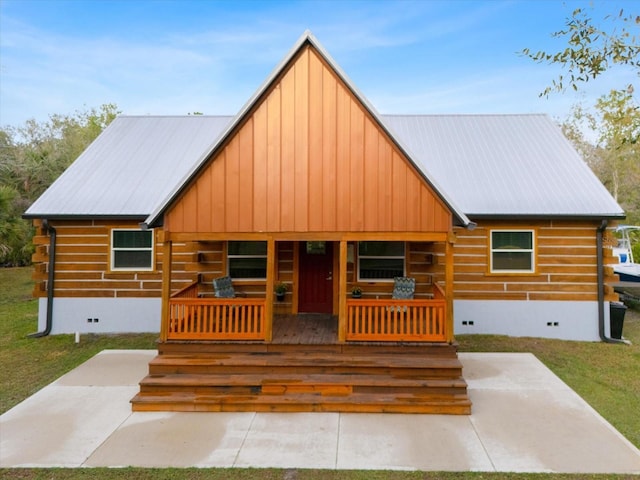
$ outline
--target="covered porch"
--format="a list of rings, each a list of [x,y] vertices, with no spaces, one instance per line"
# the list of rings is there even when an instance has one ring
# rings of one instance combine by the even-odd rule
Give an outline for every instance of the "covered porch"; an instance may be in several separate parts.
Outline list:
[[[358,242],[371,241],[369,236],[316,240],[252,236],[251,241],[266,242],[266,279],[237,280],[238,297],[217,299],[211,290],[211,273],[197,271],[197,280],[171,292],[174,243],[184,251],[186,238],[173,234],[163,241],[164,296],[161,339],[158,344],[158,356],[149,364],[149,375],[140,381],[140,391],[132,400],[133,411],[306,411],[470,414],[471,404],[453,336],[451,308],[452,262],[453,237],[448,235],[424,234],[400,241],[406,247],[402,272],[417,279],[415,296],[411,299],[392,299],[393,280],[373,281],[363,269],[358,272]],[[214,275],[233,273],[234,265],[216,258],[211,263],[227,269]],[[288,288],[284,300],[276,301],[275,284],[286,283]],[[308,264],[306,242],[313,242],[309,249],[319,248],[318,242],[326,243]],[[228,242],[237,241],[237,236],[204,240],[221,244],[223,254]],[[363,298],[351,298],[354,285],[363,289]],[[396,237],[373,236],[375,242],[398,241]],[[315,272],[317,282],[308,279],[307,268]],[[195,262],[192,269],[203,268],[203,262]],[[306,282],[314,295],[305,294]],[[386,262],[373,262],[377,270]]]
[[[163,241],[163,292],[161,342],[181,341],[244,342],[279,343],[286,334],[281,324],[276,328],[277,315],[293,318],[300,314],[327,314],[335,318],[335,343],[356,342],[400,342],[453,343],[453,333],[451,292],[453,283],[453,236],[447,233],[414,234],[399,241],[398,236],[368,235],[344,237],[339,240],[311,240],[252,235],[247,242],[264,243],[265,252],[264,259],[264,279],[231,278],[238,296],[218,299],[211,286],[214,276],[235,275],[226,244],[241,241],[236,238],[198,238],[196,242],[221,242],[222,252],[218,272],[208,272],[195,261],[191,269],[203,268],[195,274],[198,279],[172,292],[173,243],[194,241],[192,236],[165,234]],[[385,251],[384,244],[402,244],[402,254],[394,270],[389,270],[391,260],[368,257],[370,269],[365,271],[362,245],[368,242],[378,244],[376,250]],[[417,287],[409,298],[394,298],[392,274],[412,279]],[[274,293],[277,284],[285,287],[287,293],[278,300]],[[352,293],[355,287],[363,293],[357,299]],[[321,253],[309,252],[320,245]]]

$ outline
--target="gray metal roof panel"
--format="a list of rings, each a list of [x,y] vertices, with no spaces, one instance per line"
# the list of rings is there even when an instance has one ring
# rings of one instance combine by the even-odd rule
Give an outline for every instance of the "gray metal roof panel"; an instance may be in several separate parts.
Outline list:
[[[432,176],[443,190],[453,197],[456,203],[469,217],[481,216],[556,216],[597,217],[623,217],[624,212],[565,137],[559,128],[548,116],[540,114],[520,115],[381,115],[387,125],[408,147],[415,162]]]
[[[119,116],[103,132],[51,186],[31,206],[25,213],[25,217],[104,216],[138,216],[145,218],[175,188],[175,184],[193,165],[195,161],[211,146],[233,117],[227,116],[145,116],[139,117]]]
[[[384,123],[406,148],[416,165],[469,216],[542,216],[623,217],[623,211],[564,137],[557,126],[546,115],[380,115]],[[211,151],[232,122],[233,117],[186,116],[182,117],[118,117],[25,213],[27,217],[116,216],[146,218],[152,211],[157,211]]]

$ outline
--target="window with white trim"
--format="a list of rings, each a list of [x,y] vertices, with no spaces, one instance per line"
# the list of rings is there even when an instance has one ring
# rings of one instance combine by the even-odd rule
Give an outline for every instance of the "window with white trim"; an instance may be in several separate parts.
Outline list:
[[[490,240],[490,271],[493,273],[533,273],[535,270],[535,238],[533,230],[492,230]]]
[[[228,268],[229,276],[238,279],[266,279],[267,267],[267,241],[229,241],[227,254],[228,260]]]
[[[111,232],[111,270],[138,271],[146,271],[154,269],[154,239],[153,230],[113,229]]]
[[[400,241],[362,241],[358,243],[358,280],[391,280],[395,277],[400,277],[405,275],[405,243]]]

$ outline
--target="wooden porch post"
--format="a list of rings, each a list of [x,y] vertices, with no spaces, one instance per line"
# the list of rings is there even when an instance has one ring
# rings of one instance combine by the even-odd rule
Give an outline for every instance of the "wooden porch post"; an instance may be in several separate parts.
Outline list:
[[[339,297],[338,328],[338,341],[343,344],[346,340],[347,328],[347,307],[346,303],[347,299],[346,297],[347,281],[347,243],[344,239],[340,241],[339,264]]]
[[[456,239],[454,233],[450,232],[446,240],[445,255],[445,289],[446,311],[446,327],[445,331],[446,341],[451,344],[454,340],[453,307],[454,283],[454,265],[453,246]]]
[[[169,301],[171,293],[172,263],[172,241],[170,238],[168,233],[165,233],[163,240],[162,253],[163,251],[162,264],[162,292],[160,342],[165,342],[168,337],[169,307]]]
[[[276,263],[275,259],[276,251],[274,238],[270,237],[267,241],[267,271],[265,315],[265,342],[272,342],[273,313],[274,292],[275,282],[275,267]]]

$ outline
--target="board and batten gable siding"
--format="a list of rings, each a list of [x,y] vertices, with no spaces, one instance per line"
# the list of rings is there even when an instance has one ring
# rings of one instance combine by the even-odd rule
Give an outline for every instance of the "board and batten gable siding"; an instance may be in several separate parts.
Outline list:
[[[446,232],[451,229],[452,217],[450,211],[361,103],[314,49],[307,47],[299,53],[248,113],[241,123],[165,213],[164,229],[171,232],[223,232]]]
[[[600,223],[584,221],[552,221],[529,222],[480,222],[475,230],[455,229],[457,242],[454,245],[454,298],[460,300],[466,299],[473,300],[580,301],[597,301],[597,273],[596,230]],[[536,246],[536,271],[532,273],[497,274],[490,272],[490,253],[489,236],[492,229],[534,230]],[[605,286],[605,301],[616,301],[617,296],[610,287]],[[605,283],[614,281],[612,267],[605,267]],[[605,264],[615,263],[610,250],[605,248]]]

